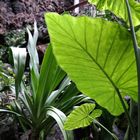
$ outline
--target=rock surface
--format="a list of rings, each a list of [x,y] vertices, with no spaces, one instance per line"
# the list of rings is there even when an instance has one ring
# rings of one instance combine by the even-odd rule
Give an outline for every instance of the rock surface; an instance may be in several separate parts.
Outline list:
[[[44,23],[44,13],[48,11],[54,11],[58,12],[64,8],[64,5],[62,0],[0,0],[0,34],[4,34],[10,30],[13,30],[22,28],[26,26],[27,25],[32,25],[34,21],[34,19],[37,20],[38,25],[41,31],[44,32],[45,32]]]

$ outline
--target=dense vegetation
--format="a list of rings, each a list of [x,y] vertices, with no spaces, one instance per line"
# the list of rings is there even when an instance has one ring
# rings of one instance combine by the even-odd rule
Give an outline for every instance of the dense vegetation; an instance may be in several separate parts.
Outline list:
[[[40,61],[40,55],[37,50],[38,38],[39,34],[36,21],[35,20],[32,33],[28,25],[26,30],[28,35],[28,43],[24,43],[16,47],[11,43],[7,56],[8,60],[8,65],[1,61],[0,75],[1,79],[1,98],[0,109],[2,124],[7,127],[7,122],[10,123],[10,128],[13,128],[14,139],[41,140],[50,139],[49,136],[53,130],[57,130],[56,125],[60,128],[61,132],[57,133],[64,135],[59,139],[70,140],[140,140],[140,60],[139,56],[140,34],[140,2],[133,0],[89,0],[88,2],[93,5],[90,12],[83,12],[77,14],[60,11],[59,13],[50,12],[46,12],[44,16],[48,31],[46,50],[43,57]],[[87,1],[83,1],[79,5],[67,7],[71,10],[87,3]],[[3,52],[5,47],[2,47]],[[2,137],[0,139],[6,139]],[[23,42],[25,41],[22,37]]]

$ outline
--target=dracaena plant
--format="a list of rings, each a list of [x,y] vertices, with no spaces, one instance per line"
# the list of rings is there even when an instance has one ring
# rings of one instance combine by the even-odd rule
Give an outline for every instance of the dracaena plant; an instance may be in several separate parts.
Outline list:
[[[112,115],[117,116],[125,112],[132,132],[135,140],[140,139],[140,71],[140,65],[139,50],[136,37],[136,34],[134,30],[134,26],[138,26],[140,23],[140,4],[133,0],[94,0],[89,0],[89,2],[97,6],[97,9],[102,10],[109,10],[117,16],[126,22],[127,28],[116,22],[112,22],[101,18],[93,18],[84,16],[82,17],[73,17],[69,15],[65,15],[61,16],[55,13],[47,13],[45,16],[46,21],[53,48],[53,51],[58,63],[61,67],[76,84],[79,90],[84,94],[92,98],[101,106],[107,109]],[[138,103],[138,137],[128,110],[128,106],[125,100],[124,96],[129,96],[133,100]],[[74,120],[68,119],[71,128],[73,127],[70,122]],[[89,114],[87,111],[87,117]]]
[[[11,48],[13,56],[15,70],[15,100],[5,109],[0,109],[0,112],[11,113],[16,117],[24,130],[32,129],[30,135],[28,139],[33,140],[45,139],[45,135],[49,133],[55,122],[57,122],[63,134],[65,140],[73,140],[73,135],[72,131],[65,131],[63,125],[66,118],[65,114],[69,113],[73,106],[89,99],[87,96],[80,95],[74,83],[72,83],[63,70],[57,64],[53,54],[51,45],[49,45],[46,52],[40,69],[39,68],[39,61],[38,54],[36,49],[36,45],[38,36],[38,32],[37,27],[35,21],[34,28],[34,32],[33,37],[28,29],[27,29],[29,37],[29,41],[27,47],[30,58],[29,66],[30,68],[30,82],[27,86],[23,79],[24,72],[27,53],[25,48]]]

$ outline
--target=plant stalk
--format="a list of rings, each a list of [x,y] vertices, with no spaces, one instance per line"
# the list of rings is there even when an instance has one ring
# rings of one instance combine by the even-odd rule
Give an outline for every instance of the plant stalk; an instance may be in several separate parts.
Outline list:
[[[111,132],[99,122],[96,120],[93,121],[93,122],[101,127],[109,133],[115,140],[119,140],[116,135]]]
[[[132,122],[134,122],[133,117],[135,115],[133,115],[135,107],[134,104],[134,102],[131,98],[130,101],[130,109],[129,113],[132,120]],[[130,131],[130,126],[128,125],[125,135],[124,140],[130,140],[131,139],[130,136],[131,138]]]
[[[130,7],[129,2],[130,1],[126,0],[126,4],[127,8],[129,21],[130,25],[131,32],[133,41],[133,45],[135,54],[136,62],[137,70],[138,84],[138,137],[137,135],[138,140],[140,140],[140,52],[137,41],[135,32],[132,19],[131,11]]]
[[[136,140],[137,140],[137,136],[133,123],[128,111],[122,97],[120,92],[119,89],[116,89],[117,92],[122,105],[125,112],[126,116],[128,120],[128,122],[132,132],[135,139]]]

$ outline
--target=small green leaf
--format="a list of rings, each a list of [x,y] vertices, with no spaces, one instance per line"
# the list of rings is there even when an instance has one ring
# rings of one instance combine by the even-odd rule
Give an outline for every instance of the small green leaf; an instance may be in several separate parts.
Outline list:
[[[95,120],[96,118],[101,116],[102,112],[101,110],[97,109],[94,110],[95,106],[95,104],[87,103],[85,104],[84,104],[78,107],[73,111],[72,112],[68,117],[66,122],[65,123],[64,128],[67,130],[71,130],[76,129],[81,127],[85,127],[89,125],[93,122],[94,118]]]
[[[127,22],[128,25],[129,23],[128,15],[127,13],[127,9],[126,5],[125,0],[87,0],[91,3],[97,6],[97,9],[102,10],[109,10],[115,14],[117,16],[123,19]],[[136,2],[138,1],[133,0],[129,0],[130,6],[132,13],[132,18],[135,26],[140,25],[140,3]]]

